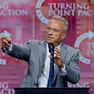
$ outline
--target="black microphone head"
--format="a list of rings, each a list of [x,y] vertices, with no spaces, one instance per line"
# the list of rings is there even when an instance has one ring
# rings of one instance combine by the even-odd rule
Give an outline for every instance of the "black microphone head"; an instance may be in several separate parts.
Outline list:
[[[48,43],[49,51],[50,52],[53,57],[54,55],[54,51],[55,45],[54,47],[53,43]]]

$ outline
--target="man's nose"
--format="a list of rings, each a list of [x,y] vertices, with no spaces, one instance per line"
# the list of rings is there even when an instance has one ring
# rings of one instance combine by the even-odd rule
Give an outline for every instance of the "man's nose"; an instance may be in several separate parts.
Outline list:
[[[53,34],[53,29],[51,29],[47,32],[50,34]]]

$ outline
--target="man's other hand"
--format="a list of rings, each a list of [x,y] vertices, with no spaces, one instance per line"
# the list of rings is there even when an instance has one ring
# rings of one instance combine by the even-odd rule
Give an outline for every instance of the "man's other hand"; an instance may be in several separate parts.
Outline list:
[[[0,45],[1,47],[5,47],[9,48],[11,45],[11,38],[9,37],[2,37],[0,40]]]

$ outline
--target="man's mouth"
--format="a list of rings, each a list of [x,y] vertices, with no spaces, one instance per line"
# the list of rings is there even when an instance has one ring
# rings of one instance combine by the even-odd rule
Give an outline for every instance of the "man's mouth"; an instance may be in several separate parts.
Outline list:
[[[53,37],[46,37],[49,39],[53,39]]]

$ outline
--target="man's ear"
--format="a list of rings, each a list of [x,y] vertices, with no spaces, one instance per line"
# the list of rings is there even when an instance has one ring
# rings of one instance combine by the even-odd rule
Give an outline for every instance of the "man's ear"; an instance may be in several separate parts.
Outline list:
[[[65,38],[67,34],[64,32],[62,35],[62,40],[65,39]]]

